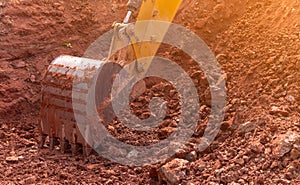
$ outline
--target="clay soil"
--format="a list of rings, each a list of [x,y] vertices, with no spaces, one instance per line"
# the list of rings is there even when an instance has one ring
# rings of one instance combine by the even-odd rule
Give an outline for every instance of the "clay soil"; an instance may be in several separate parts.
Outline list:
[[[183,184],[300,184],[300,144],[290,143],[285,147],[281,145],[280,137],[291,133],[300,136],[300,2],[296,0],[263,0],[259,1],[221,0],[185,0],[176,17],[174,22],[191,30],[201,37],[212,50],[226,75],[227,99],[226,113],[219,135],[206,151],[197,153],[196,158],[188,163],[185,175],[179,180]],[[38,150],[39,134],[38,125],[42,76],[53,59],[63,54],[82,56],[90,44],[99,36],[110,29],[114,21],[121,22],[126,13],[126,0],[58,0],[0,0],[0,184],[158,184],[167,182],[159,182],[159,168],[165,163],[142,167],[130,167],[114,163],[97,155],[85,157],[80,154],[74,156],[57,152],[54,156],[46,149]],[[186,69],[193,69],[189,74],[196,74],[192,62],[185,62],[186,55],[178,50],[169,51],[162,49],[161,54],[177,61]],[[201,116],[203,124],[207,120],[210,107],[205,84],[205,78],[200,77],[203,81],[196,81],[203,102]],[[197,143],[205,125],[200,124],[190,142]],[[125,135],[117,136],[122,141],[135,139],[127,132],[120,132]],[[159,140],[165,138],[169,132],[167,128],[164,132],[160,132]],[[174,157],[187,159],[184,152]],[[282,155],[277,152],[278,148],[286,151]],[[143,136],[139,136],[140,142],[143,143]]]

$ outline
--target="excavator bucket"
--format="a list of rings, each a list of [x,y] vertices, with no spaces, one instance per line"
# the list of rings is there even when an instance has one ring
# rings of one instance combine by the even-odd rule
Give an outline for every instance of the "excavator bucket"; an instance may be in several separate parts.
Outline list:
[[[56,146],[60,146],[62,152],[64,152],[70,148],[73,154],[77,153],[81,146],[83,154],[88,155],[92,151],[91,148],[85,140],[82,132],[78,128],[74,114],[81,116],[85,118],[87,114],[86,110],[87,98],[86,98],[89,93],[90,84],[88,84],[88,78],[97,78],[96,88],[97,94],[95,98],[97,109],[104,106],[99,113],[105,122],[109,122],[114,116],[110,102],[105,102],[109,97],[114,78],[121,68],[121,66],[113,62],[108,62],[68,56],[60,56],[50,64],[43,80],[40,128],[42,135],[40,146],[43,146],[47,136],[49,137],[50,149],[54,150]],[[103,70],[95,77],[96,71],[99,67]],[[88,122],[87,125],[83,125],[83,130],[88,130]],[[79,85],[73,86],[76,83],[82,83]],[[87,131],[86,134],[90,134]]]

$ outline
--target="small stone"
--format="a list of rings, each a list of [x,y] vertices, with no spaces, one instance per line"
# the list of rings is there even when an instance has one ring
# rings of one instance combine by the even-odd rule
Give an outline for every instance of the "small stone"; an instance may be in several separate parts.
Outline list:
[[[255,181],[256,181],[256,184],[264,184],[264,177],[261,175],[257,177]]]
[[[134,169],[135,173],[140,174],[144,171],[143,170],[141,167],[137,167]]]
[[[272,105],[270,112],[271,115],[281,116],[288,117],[289,116],[289,112],[285,110],[280,109],[279,107],[273,106]]]
[[[61,180],[65,180],[68,179],[68,174],[64,173],[60,173],[59,177]]]
[[[36,76],[35,75],[31,75],[30,77],[30,81],[33,83],[37,82],[36,81]]]
[[[278,182],[278,183],[283,184],[291,184],[291,181],[290,181],[286,179],[282,178],[283,179],[279,179]]]
[[[21,160],[25,158],[23,156],[19,156],[18,159]]]
[[[186,155],[186,159],[191,162],[198,160],[197,159],[197,153],[194,151],[191,152]]]
[[[286,179],[291,180],[292,180],[293,176],[294,175],[290,172],[286,172],[285,175],[284,175]]]
[[[60,11],[63,11],[61,12],[65,11],[65,8],[63,6],[59,6],[57,9]]]
[[[300,137],[298,133],[292,132],[290,131],[278,137],[277,139],[273,141],[273,144],[276,146],[273,151],[273,155],[276,157],[282,157],[286,154],[290,152],[292,149],[294,144],[298,142],[300,142]]]
[[[31,176],[31,177],[26,178],[24,181],[25,184],[35,184],[37,179],[35,176]]]
[[[197,160],[195,163],[197,167],[197,170],[201,171],[205,170],[205,169],[207,165],[205,162],[200,159],[201,160]]]
[[[272,124],[268,126],[270,127],[269,128],[271,132],[276,132],[279,128],[277,124]]]
[[[295,124],[294,125],[299,128],[300,128],[300,122],[298,121],[293,123]]]
[[[165,139],[166,138],[172,133],[178,129],[176,128],[170,127],[166,127],[159,130],[158,138],[159,137],[161,139]]]
[[[245,155],[244,154],[243,159],[246,163],[247,162],[250,160],[250,157]]]
[[[160,181],[164,181],[168,184],[180,184],[180,183],[186,175],[187,165],[189,163],[187,160],[181,159],[175,159],[161,167],[159,171],[159,177]]]
[[[264,155],[270,155],[272,153],[272,149],[270,148],[266,148],[264,153],[266,154]]]
[[[217,160],[214,165],[213,168],[216,169],[220,169],[222,166],[221,162],[218,160]]]
[[[14,64],[13,65],[14,68],[22,68],[26,67],[26,63],[23,61],[19,61]]]
[[[273,169],[277,167],[278,167],[278,161],[273,161],[273,163],[272,163],[270,168]]]
[[[232,124],[228,121],[223,121],[225,122],[222,122],[220,129],[223,131],[229,130],[228,129],[231,125]]]
[[[240,184],[246,184],[245,180],[243,179],[239,179],[238,182]]]
[[[86,167],[88,170],[92,170],[100,166],[98,165],[100,164],[89,164],[91,165],[87,165]]]
[[[243,134],[254,131],[256,128],[256,124],[255,124],[252,122],[247,122],[245,123],[240,125],[238,129],[239,134]]]
[[[251,151],[252,151],[257,154],[262,153],[264,150],[264,146],[259,142],[255,142],[251,143],[250,147]]]
[[[294,104],[296,101],[294,96],[290,95],[288,95],[288,97],[287,95],[285,99],[289,102],[289,103]]]
[[[300,158],[300,150],[299,150],[295,148],[293,148],[290,153],[290,156],[292,160],[295,160]]]
[[[265,170],[269,168],[271,164],[269,163],[271,162],[265,162],[262,166],[262,170]]]
[[[177,150],[176,149],[175,157],[178,158],[182,158],[182,159],[186,158],[189,151],[186,150],[186,148],[181,148]]]
[[[29,152],[32,153],[36,153],[37,151],[38,150],[30,149]]]
[[[260,139],[260,143],[264,144],[264,145],[268,143],[268,141],[269,143],[271,139],[266,135],[262,135]]]
[[[8,129],[8,128],[7,124],[3,123],[5,124],[2,124],[1,129],[3,129],[5,131],[9,130]]]
[[[114,12],[116,12],[117,8],[118,10],[118,5],[116,4],[112,4],[111,10]]]
[[[116,172],[112,170],[102,170],[103,176],[103,177],[107,178],[111,178],[111,177],[116,175]]]
[[[19,158],[16,156],[9,156],[11,157],[6,157],[6,161],[11,163],[15,163],[18,162]]]
[[[241,158],[238,159],[237,160],[236,158],[235,163],[241,165],[239,166],[243,166],[245,163],[245,161]]]

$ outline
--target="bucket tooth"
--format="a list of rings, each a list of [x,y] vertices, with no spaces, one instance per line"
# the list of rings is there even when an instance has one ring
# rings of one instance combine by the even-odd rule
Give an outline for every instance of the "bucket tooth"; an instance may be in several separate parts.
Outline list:
[[[77,143],[71,143],[71,149],[72,155],[76,155],[78,151],[78,147],[79,148]]]
[[[68,143],[67,140],[63,139],[62,141],[61,139],[61,145],[60,143],[61,147],[61,151],[63,154],[66,153],[68,147]]]
[[[52,152],[54,150],[55,144],[55,138],[53,133],[53,129],[51,127],[50,131],[49,140],[49,148]]]
[[[84,143],[82,148],[84,156],[88,157],[92,152],[92,149],[90,145],[88,144],[92,144],[91,129],[90,124],[89,126],[87,122],[86,124],[84,134],[83,141],[84,139]]]
[[[64,153],[66,152],[67,147],[67,143],[65,135],[65,126],[63,123],[61,126],[61,133],[60,142],[61,152]]]
[[[50,144],[49,149],[52,151],[54,151],[55,147],[57,144],[57,138],[55,137],[49,137],[49,140]]]
[[[42,133],[41,138],[39,142],[39,146],[38,146],[41,150],[44,146],[47,135],[46,134],[43,134]]]
[[[73,155],[76,155],[78,150],[77,137],[76,132],[76,128],[73,128],[72,133],[71,149]]]
[[[90,156],[92,152],[93,151],[91,147],[86,143],[82,148],[83,152],[83,155],[86,157]]]

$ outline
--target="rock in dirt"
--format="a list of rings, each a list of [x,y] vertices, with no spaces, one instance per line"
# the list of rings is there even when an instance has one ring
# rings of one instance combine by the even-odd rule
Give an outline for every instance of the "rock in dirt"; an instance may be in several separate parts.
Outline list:
[[[239,158],[234,161],[235,163],[241,165],[239,166],[243,166],[245,163],[244,159],[240,158]]]
[[[187,167],[187,163],[188,165],[189,161],[182,159],[175,159],[170,162],[161,167],[161,168],[158,175],[161,182],[163,181],[167,183],[168,184],[175,185],[180,184],[180,183],[186,175]]]
[[[198,160],[194,162],[194,163],[196,167],[197,171],[202,171],[206,169],[207,167],[207,163],[201,159]]]
[[[160,139],[165,139],[166,138],[172,133],[178,129],[171,127],[166,127],[159,130],[159,135],[158,135]]]
[[[98,164],[89,164],[91,165],[87,165],[86,168],[89,170],[95,170],[93,169],[99,168],[100,165]]]
[[[250,146],[250,150],[255,153],[258,154],[263,152],[264,151],[264,147],[260,142],[256,141],[255,141],[251,143]]]
[[[229,129],[232,123],[233,122],[227,121],[223,121],[225,122],[222,122],[220,129],[223,131],[225,131]]]
[[[289,116],[289,112],[285,110],[275,106],[272,106],[270,112],[271,115],[273,115],[287,117]]]
[[[300,128],[300,122],[298,121],[293,123],[295,124],[294,125],[299,128]]]
[[[287,97],[285,98],[289,103],[294,104],[296,101],[295,97],[291,95],[287,95],[289,96],[285,96]]]
[[[290,155],[291,159],[294,160],[299,159],[300,157],[300,145],[296,144],[295,144],[293,149],[291,150]]]
[[[24,184],[35,184],[37,179],[37,177],[36,176],[32,176],[27,178],[26,178],[24,182],[26,183]]]
[[[31,75],[30,77],[30,81],[33,83],[37,82],[36,81],[36,76],[35,75]]]
[[[186,159],[191,162],[196,161],[198,156],[197,155],[196,151],[192,151],[186,155]]]
[[[19,161],[19,158],[16,156],[8,156],[10,157],[6,157],[6,162],[13,163],[15,163]]]
[[[276,139],[274,140],[273,144],[275,147],[273,151],[273,155],[276,157],[282,157],[286,154],[289,153],[293,148],[297,149],[296,148],[300,142],[300,137],[299,133],[294,132],[290,131],[285,134],[281,135]],[[294,153],[296,151],[293,151],[293,154],[295,156],[297,156],[297,153]]]
[[[13,66],[13,67],[17,69],[18,68],[22,68],[26,67],[26,63],[23,61],[18,61],[14,63]]]
[[[243,134],[254,131],[256,128],[256,124],[252,122],[247,122],[245,123],[240,125],[238,129],[238,133],[242,135]]]

